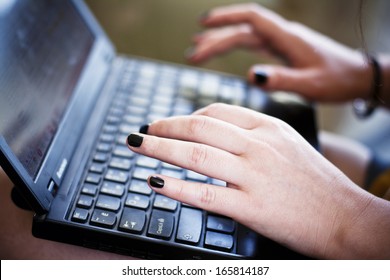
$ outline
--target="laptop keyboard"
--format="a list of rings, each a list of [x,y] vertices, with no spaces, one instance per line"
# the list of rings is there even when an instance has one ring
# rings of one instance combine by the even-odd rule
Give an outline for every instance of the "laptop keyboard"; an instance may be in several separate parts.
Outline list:
[[[221,76],[216,74],[146,61],[126,60],[112,103],[89,163],[89,167],[69,218],[74,222],[118,231],[123,234],[136,235],[208,248],[235,253],[238,225],[233,220],[192,207],[156,193],[149,188],[146,181],[149,175],[157,173],[181,179],[224,186],[224,182],[151,158],[133,153],[126,147],[126,139],[130,133],[138,131],[141,125],[173,115],[187,115],[199,108],[214,102],[221,102],[242,105],[247,95],[246,84],[239,79],[228,76]]]

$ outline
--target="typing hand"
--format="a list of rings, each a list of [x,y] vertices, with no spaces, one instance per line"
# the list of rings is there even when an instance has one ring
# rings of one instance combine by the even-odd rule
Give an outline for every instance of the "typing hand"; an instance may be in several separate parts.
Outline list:
[[[268,90],[282,90],[296,92],[311,100],[320,101],[345,101],[360,97],[368,97],[371,89],[372,71],[361,53],[351,49],[298,23],[289,21],[269,10],[256,4],[239,4],[213,9],[201,18],[201,24],[208,28],[202,33],[194,36],[195,45],[192,52],[187,59],[194,63],[199,63],[238,47],[268,53],[277,57],[286,62],[286,65],[254,65],[249,71],[248,80]]]
[[[339,250],[337,240],[341,230],[354,220],[356,213],[360,213],[359,208],[365,205],[366,197],[351,181],[307,143],[296,131],[282,121],[248,109],[222,104],[213,104],[196,112],[190,116],[174,117],[154,122],[148,127],[148,134],[131,134],[128,139],[129,148],[134,151],[227,182],[227,188],[202,183],[188,182],[161,175],[154,175],[147,180],[156,192],[197,207],[230,217],[262,234],[303,253],[316,256],[329,257],[328,250],[332,252]],[[357,203],[344,203],[352,197],[356,198]]]

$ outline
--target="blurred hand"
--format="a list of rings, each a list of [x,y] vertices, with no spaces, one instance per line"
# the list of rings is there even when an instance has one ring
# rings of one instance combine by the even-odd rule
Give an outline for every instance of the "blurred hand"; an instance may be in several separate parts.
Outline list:
[[[269,53],[287,62],[287,66],[277,65],[254,65],[250,70],[248,75],[249,81],[256,83],[267,90],[280,90],[296,92],[310,100],[317,101],[345,101],[360,97],[367,98],[371,90],[372,70],[362,54],[330,39],[298,23],[289,21],[269,10],[256,4],[239,4],[212,9],[200,21],[204,26],[210,28],[202,33],[194,36],[195,45],[192,52],[188,58],[192,63],[199,63],[238,47]]]
[[[201,183],[188,182],[161,175],[149,178],[149,183],[155,191],[188,204],[230,217],[256,231],[302,253],[319,257],[341,257],[353,252],[347,250],[341,245],[346,237],[345,229],[353,230],[362,211],[373,198],[352,183],[349,179],[315,150],[292,127],[277,119],[248,109],[222,104],[214,104],[198,111],[190,116],[174,117],[154,122],[149,126],[148,134],[131,134],[128,139],[130,150],[228,182],[226,188]]]

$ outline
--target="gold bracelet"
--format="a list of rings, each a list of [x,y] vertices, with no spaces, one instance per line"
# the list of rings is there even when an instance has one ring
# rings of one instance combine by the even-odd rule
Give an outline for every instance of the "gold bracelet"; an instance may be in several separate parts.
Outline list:
[[[354,113],[360,118],[366,118],[372,114],[378,105],[379,103],[383,103],[380,97],[380,92],[383,85],[382,78],[382,73],[380,65],[376,59],[376,58],[371,55],[367,55],[369,63],[372,67],[373,73],[373,81],[372,85],[371,96],[367,99],[355,99],[353,103]]]

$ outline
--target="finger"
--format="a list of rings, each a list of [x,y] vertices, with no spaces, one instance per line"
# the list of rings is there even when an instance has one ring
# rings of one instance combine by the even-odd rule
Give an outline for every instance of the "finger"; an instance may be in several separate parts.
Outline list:
[[[249,23],[255,30],[259,34],[265,36],[267,40],[276,41],[285,41],[284,28],[286,25],[286,20],[277,14],[257,4],[250,3],[248,4],[239,4],[216,8],[211,10],[206,16],[202,18],[201,23],[207,26],[220,26],[244,23]]]
[[[244,174],[243,166],[245,165],[239,157],[228,152],[208,145],[159,137],[141,134],[130,134],[127,140],[128,142],[128,146],[132,151],[178,166],[227,182],[238,184],[236,176],[232,175],[240,172]]]
[[[200,115],[180,116],[158,120],[149,125],[148,134],[166,138],[188,141],[204,144],[226,151],[233,154],[239,155],[245,152],[243,143],[247,141],[247,136],[244,130],[233,124],[214,118],[199,114]]]
[[[255,128],[261,125],[265,122],[267,122],[270,117],[266,115],[244,107],[226,104],[224,103],[215,103],[200,109],[194,112],[193,115],[201,115],[206,116],[220,120],[234,125],[244,129],[250,130]]]
[[[151,188],[158,193],[159,193],[171,198],[199,208],[236,219],[239,211],[237,211],[243,202],[247,201],[245,198],[245,193],[237,189],[228,188],[195,182],[186,181],[161,175],[153,175],[148,178],[148,183]]]
[[[316,68],[298,69],[300,68],[292,68],[274,65],[255,65],[249,70],[248,77],[249,82],[259,86],[268,91],[273,91],[277,90],[294,92],[299,94],[308,99],[312,99],[312,93],[316,93],[322,87],[321,85],[322,81],[318,77]]]
[[[211,58],[211,57],[223,54],[237,47],[251,49],[260,48],[261,44],[261,39],[253,32],[253,28],[247,24],[240,24],[238,25],[225,27],[209,30],[201,34],[195,35],[194,39],[196,46],[188,58],[191,62],[196,63],[203,62]]]

